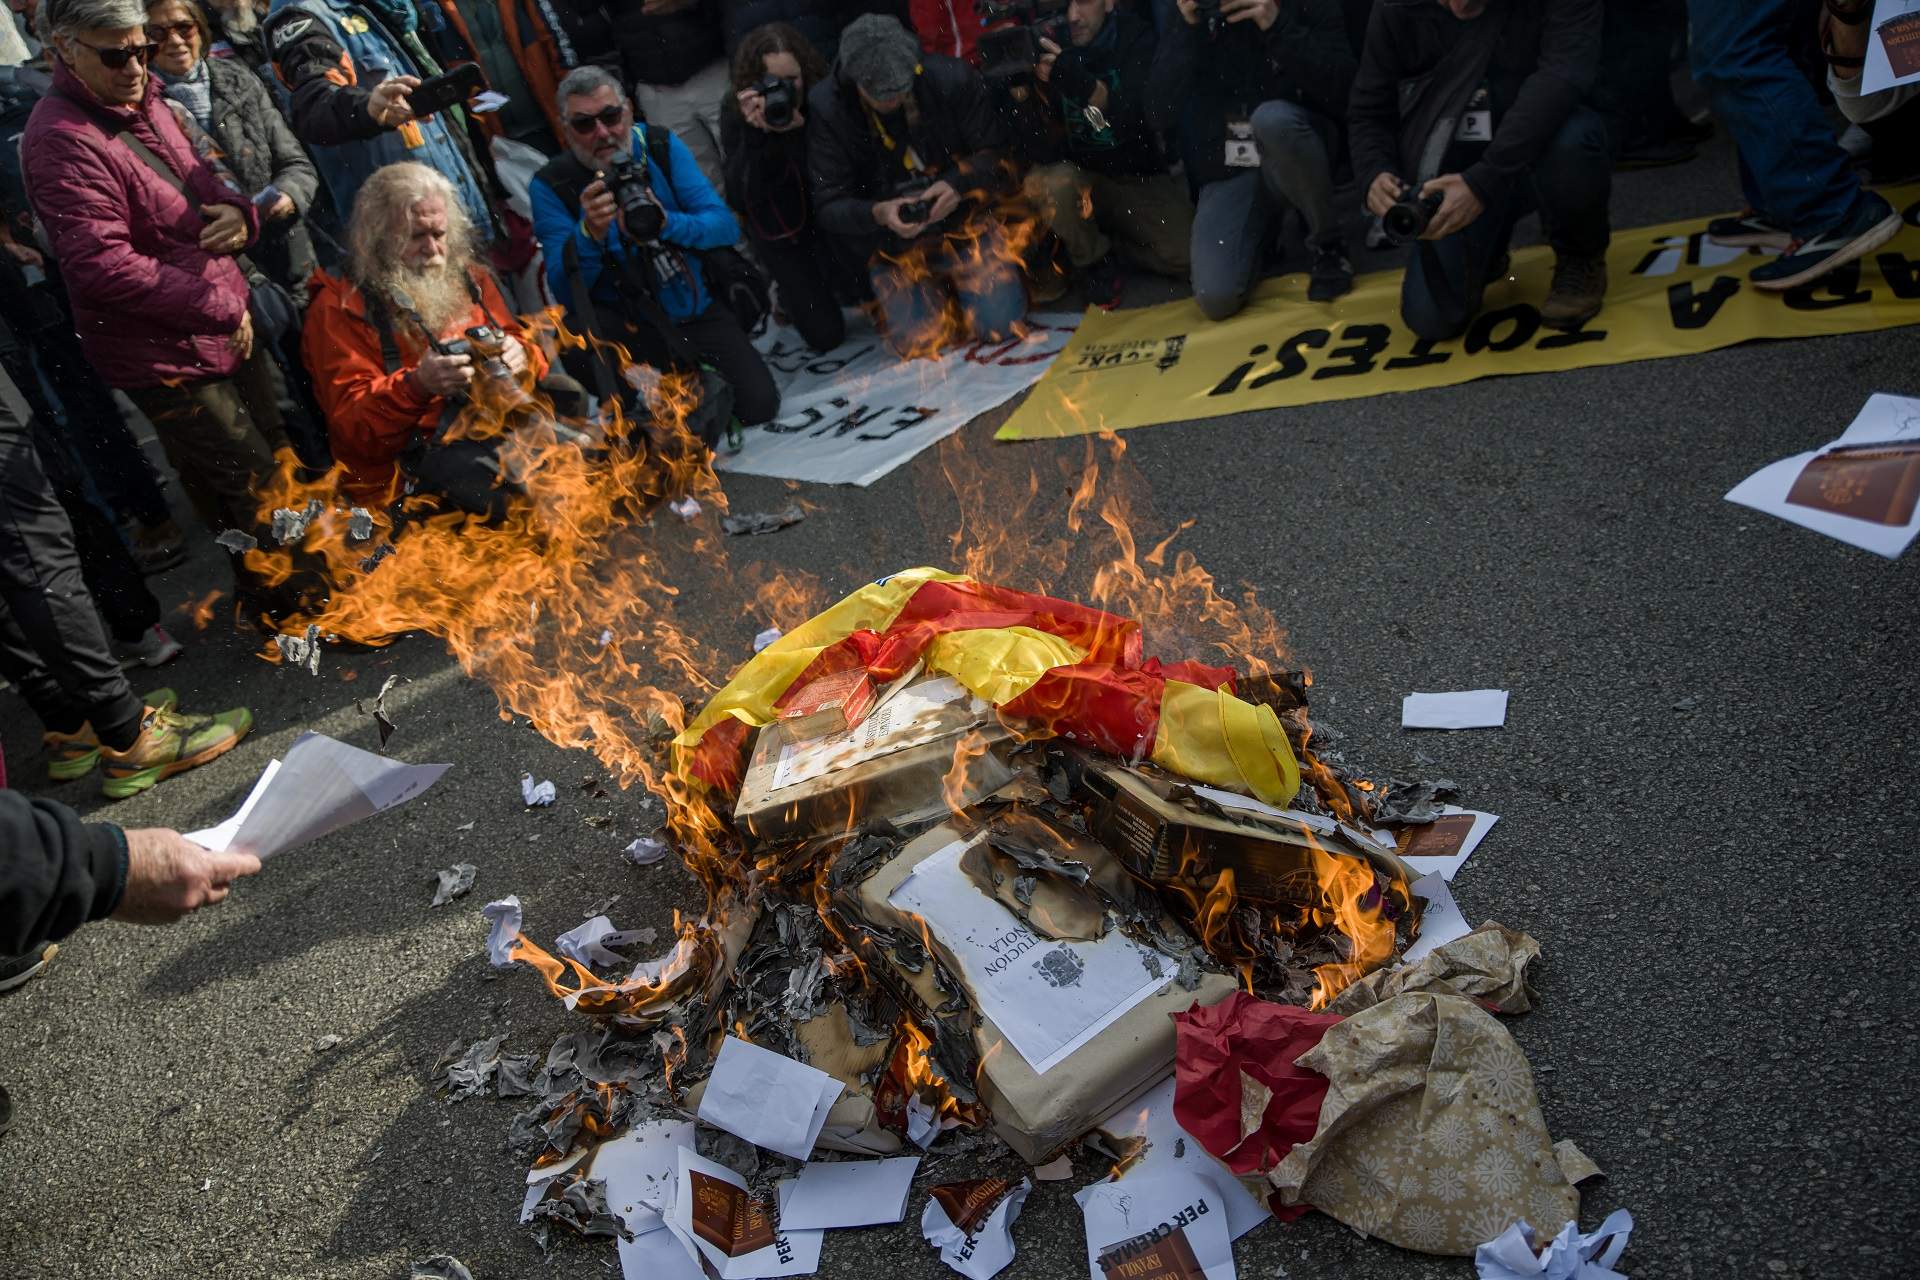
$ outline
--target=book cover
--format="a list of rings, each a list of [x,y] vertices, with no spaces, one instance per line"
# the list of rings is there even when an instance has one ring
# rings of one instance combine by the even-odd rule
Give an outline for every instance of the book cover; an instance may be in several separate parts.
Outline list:
[[[1813,458],[1806,464],[1785,497],[1788,503],[1893,527],[1904,526],[1911,521],[1920,498],[1920,444],[1889,444],[1882,446],[1836,449]]]

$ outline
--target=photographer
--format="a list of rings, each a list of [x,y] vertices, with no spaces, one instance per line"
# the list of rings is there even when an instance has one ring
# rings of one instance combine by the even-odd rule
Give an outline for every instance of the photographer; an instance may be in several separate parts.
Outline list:
[[[529,186],[533,217],[553,296],[565,304],[573,327],[618,343],[640,362],[661,368],[711,365],[732,390],[732,414],[748,426],[771,420],[778,412],[780,392],[730,304],[717,299],[699,252],[733,245],[740,235],[735,219],[676,134],[635,123],[632,105],[613,75],[594,65],[570,71],[557,93],[569,134],[569,152],[540,169]]]
[[[735,53],[732,76],[736,95],[723,106],[722,129],[728,200],[739,211],[755,253],[778,285],[780,305],[810,348],[827,351],[843,342],[846,326],[837,295],[852,291],[838,282],[838,247],[821,231],[813,214],[808,187],[804,104],[808,90],[827,79],[828,66],[797,29],[784,23],[769,23],[745,35]]]
[[[1574,330],[1598,313],[1605,296],[1611,164],[1607,127],[1597,113],[1581,103],[1596,81],[1602,34],[1602,0],[1381,0],[1372,15],[1349,110],[1355,173],[1369,210],[1405,239],[1417,238],[1402,284],[1402,317],[1423,338],[1442,341],[1462,334],[1479,311],[1486,284],[1503,275],[1513,226],[1536,207],[1557,257],[1550,291],[1539,309],[1543,326]]]
[[[546,373],[545,355],[525,339],[491,275],[475,261],[472,228],[449,179],[422,164],[402,163],[385,167],[363,182],[348,227],[345,278],[320,274],[302,337],[304,355],[325,415],[334,456],[342,468],[341,489],[351,500],[370,507],[391,503],[403,491],[402,461],[424,444],[472,391],[481,389],[482,358],[473,352],[441,352],[427,340],[461,340],[471,328],[490,327],[505,335],[497,358],[516,384],[531,370],[536,378]],[[437,473],[423,481],[469,509],[490,508],[490,500],[474,491],[490,489],[492,476],[476,467],[461,487],[441,484]]]
[[[1090,303],[1107,309],[1117,305],[1123,282],[1115,251],[1150,272],[1180,278],[1188,272],[1194,207],[1183,180],[1171,174],[1145,110],[1157,39],[1151,23],[1115,11],[1115,0],[1070,0],[1065,17],[1064,46],[1050,34],[1039,37],[1042,56],[1034,69],[1064,127],[1065,159],[1030,170],[1025,190],[1064,245]]]
[[[1025,308],[1026,296],[1018,266],[1003,249],[1004,233],[977,207],[968,222],[955,222],[964,204],[977,204],[995,189],[1006,133],[982,78],[957,59],[921,53],[914,38],[892,17],[866,14],[845,28],[833,78],[813,88],[808,100],[810,181],[820,224],[867,264],[889,346],[901,356],[926,349],[943,338],[947,308],[957,304],[973,338],[996,341],[1011,335]],[[896,265],[910,253],[917,261],[911,273]]]

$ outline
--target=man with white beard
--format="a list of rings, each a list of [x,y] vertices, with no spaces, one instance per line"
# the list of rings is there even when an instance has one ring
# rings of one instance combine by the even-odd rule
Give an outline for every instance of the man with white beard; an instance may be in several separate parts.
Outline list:
[[[457,410],[476,379],[486,378],[484,355],[441,351],[432,344],[463,341],[468,330],[489,325],[506,335],[498,357],[519,385],[546,374],[545,354],[527,339],[490,273],[474,259],[472,227],[449,180],[418,162],[400,162],[379,169],[360,186],[349,224],[345,278],[320,273],[303,333],[302,348],[327,425],[335,459],[345,467],[341,489],[361,505],[386,504],[402,493],[402,456],[432,436],[446,414]]]

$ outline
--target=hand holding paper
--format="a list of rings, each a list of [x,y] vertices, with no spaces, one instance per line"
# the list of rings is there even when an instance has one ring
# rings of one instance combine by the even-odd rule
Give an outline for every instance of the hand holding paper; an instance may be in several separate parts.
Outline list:
[[[189,833],[186,838],[212,851],[242,850],[263,860],[332,833],[405,802],[424,792],[451,766],[444,764],[406,765],[317,734],[307,732],[295,741],[284,760],[270,763],[239,810],[219,826]]]

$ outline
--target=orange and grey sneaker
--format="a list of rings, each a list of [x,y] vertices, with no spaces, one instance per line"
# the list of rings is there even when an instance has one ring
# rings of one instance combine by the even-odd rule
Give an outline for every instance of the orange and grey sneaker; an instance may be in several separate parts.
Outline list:
[[[112,799],[128,798],[171,776],[205,764],[236,746],[252,727],[251,711],[242,707],[211,715],[187,715],[170,706],[150,707],[137,740],[122,752],[103,745],[99,752],[104,774],[103,794]]]
[[[43,736],[43,745],[50,757],[48,774],[54,781],[70,781],[84,776],[92,770],[101,755],[101,744],[91,723],[85,721],[76,732],[69,734],[47,731]],[[172,707],[177,701],[177,694],[170,688],[162,688],[142,696],[147,708]]]

